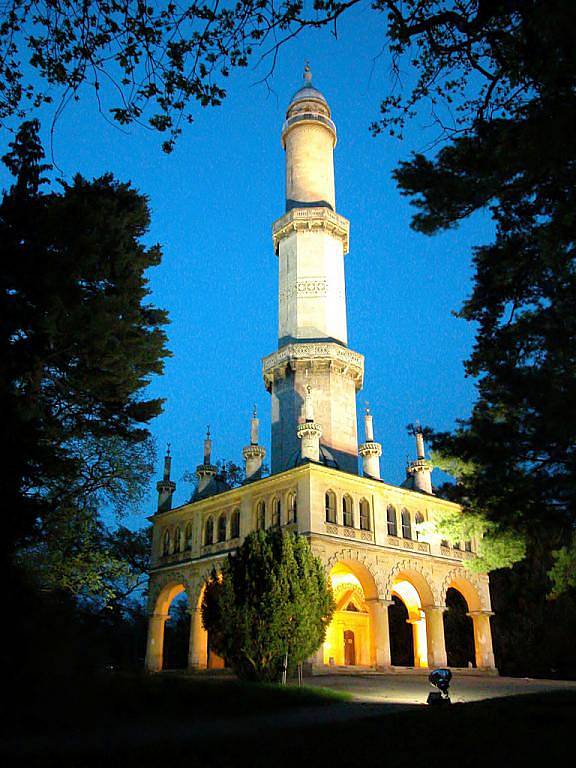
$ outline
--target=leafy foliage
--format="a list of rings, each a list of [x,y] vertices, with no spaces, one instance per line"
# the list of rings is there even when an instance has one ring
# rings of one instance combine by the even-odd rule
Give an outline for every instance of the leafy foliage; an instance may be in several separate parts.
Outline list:
[[[0,27],[0,122],[50,101],[57,95],[56,119],[71,99],[78,100],[86,90],[92,89],[101,112],[120,125],[143,123],[164,136],[163,149],[171,151],[184,123],[193,121],[193,106],[219,106],[226,95],[226,83],[233,70],[269,62],[264,80],[273,72],[281,48],[304,31],[328,28],[337,36],[339,18],[361,0],[280,0],[229,0],[179,3],[169,0],[147,5],[137,0],[85,0],[81,5],[70,0],[14,0]],[[382,102],[380,120],[373,124],[373,131],[401,135],[406,121],[415,115],[421,102],[426,103],[438,125],[447,133],[464,129],[474,120],[506,115],[529,96],[550,49],[550,32],[569,40],[574,21],[570,0],[401,0],[375,0],[370,7],[384,22],[383,46],[391,56],[395,86]],[[408,68],[415,74],[413,88],[404,89],[399,73]],[[557,13],[567,16],[565,24],[555,25]]]
[[[309,657],[322,643],[334,609],[334,603],[321,561],[313,555],[307,541],[295,533],[276,528],[251,533],[237,551],[229,556],[221,574],[213,572],[206,585],[202,607],[203,623],[209,634],[211,647],[229,663],[242,679],[275,682],[279,680],[286,652],[291,669]]]
[[[149,567],[149,555],[151,546],[149,529],[133,532],[122,526],[112,531],[107,529],[92,510],[80,512],[76,509],[70,510],[59,508],[49,519],[40,541],[18,552],[18,561],[41,589],[66,592],[97,609],[116,607],[123,607],[130,596],[143,588]]]
[[[549,577],[552,583],[551,597],[556,597],[571,590],[576,593],[576,541],[574,538],[570,543],[553,552],[554,563],[549,573]]]
[[[482,111],[463,134],[457,135],[431,159],[417,153],[394,173],[403,193],[412,197],[416,210],[412,227],[428,235],[454,226],[477,211],[490,211],[496,229],[494,241],[474,249],[475,276],[473,290],[458,315],[478,327],[473,353],[466,364],[466,373],[477,378],[478,398],[471,415],[452,432],[434,434],[431,442],[438,453],[466,467],[453,495],[474,515],[484,517],[489,526],[538,537],[545,528],[555,533],[546,539],[568,547],[576,522],[576,323],[573,309],[576,304],[575,220],[576,145],[571,127],[576,119],[576,57],[570,34],[576,15],[575,4],[559,0],[531,3],[477,3],[478,13],[488,13],[492,20],[476,32],[496,54],[499,87],[506,86],[509,100],[494,111]],[[502,31],[495,28],[494,22],[515,19],[515,23]]]

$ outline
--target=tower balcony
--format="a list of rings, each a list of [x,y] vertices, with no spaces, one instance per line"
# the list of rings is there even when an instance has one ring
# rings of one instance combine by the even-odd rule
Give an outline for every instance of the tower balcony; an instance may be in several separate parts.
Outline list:
[[[278,254],[279,243],[292,232],[308,230],[315,231],[326,231],[342,241],[345,255],[349,250],[349,241],[350,223],[346,218],[336,213],[327,207],[297,207],[290,210],[273,224],[272,234],[275,253]]]

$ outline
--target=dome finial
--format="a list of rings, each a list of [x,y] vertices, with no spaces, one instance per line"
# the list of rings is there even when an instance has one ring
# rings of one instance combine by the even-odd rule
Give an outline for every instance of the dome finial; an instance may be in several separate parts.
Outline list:
[[[308,61],[305,62],[304,71],[303,77],[306,85],[311,84],[312,78],[312,74],[310,66]]]

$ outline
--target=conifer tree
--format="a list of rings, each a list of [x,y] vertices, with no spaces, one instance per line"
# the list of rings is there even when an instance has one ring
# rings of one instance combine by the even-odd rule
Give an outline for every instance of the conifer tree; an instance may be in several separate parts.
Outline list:
[[[35,120],[22,125],[4,161],[16,180],[0,202],[0,241],[3,247],[0,268],[0,353],[2,357],[0,388],[2,443],[7,450],[0,468],[0,482],[4,509],[2,547],[9,558],[17,547],[39,541],[53,511],[97,509],[104,498],[124,505],[138,497],[151,469],[148,422],[161,411],[161,400],[143,394],[151,376],[162,372],[166,338],[162,327],[167,323],[167,314],[146,302],[149,291],[145,270],[160,263],[161,248],[142,244],[151,219],[146,198],[126,183],[120,183],[108,174],[90,182],[79,175],[56,191],[46,190],[44,174],[48,170],[38,137],[39,125]]]
[[[203,624],[209,634],[210,647],[220,654],[241,678],[256,681],[276,682],[280,678],[286,653],[290,670],[307,659],[322,643],[334,609],[333,599],[321,561],[313,555],[307,540],[295,533],[276,528],[251,533],[237,551],[229,556],[221,573],[213,572],[207,581],[202,606]]]

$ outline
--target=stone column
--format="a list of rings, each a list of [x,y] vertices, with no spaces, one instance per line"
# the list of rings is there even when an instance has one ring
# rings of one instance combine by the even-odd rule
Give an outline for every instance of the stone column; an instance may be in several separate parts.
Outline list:
[[[490,623],[490,617],[495,614],[490,611],[479,610],[470,612],[466,614],[472,618],[474,635],[476,663],[477,668],[496,670],[492,642],[491,630]]]
[[[154,613],[149,615],[147,646],[145,667],[148,672],[158,672],[162,670],[163,662],[164,626],[169,617],[169,614],[160,614]]]
[[[371,660],[373,665],[378,669],[388,669],[391,665],[388,607],[394,602],[378,598],[367,600],[370,615],[371,633]]]
[[[202,624],[201,608],[197,607],[196,609],[190,609],[189,613],[191,617],[190,626],[190,634],[188,658],[188,669],[191,671],[206,669],[208,665],[208,642],[207,633]]]
[[[445,667],[447,664],[447,657],[445,643],[443,615],[446,610],[446,606],[427,606],[423,609],[425,614],[427,639],[428,661],[428,667]]]

